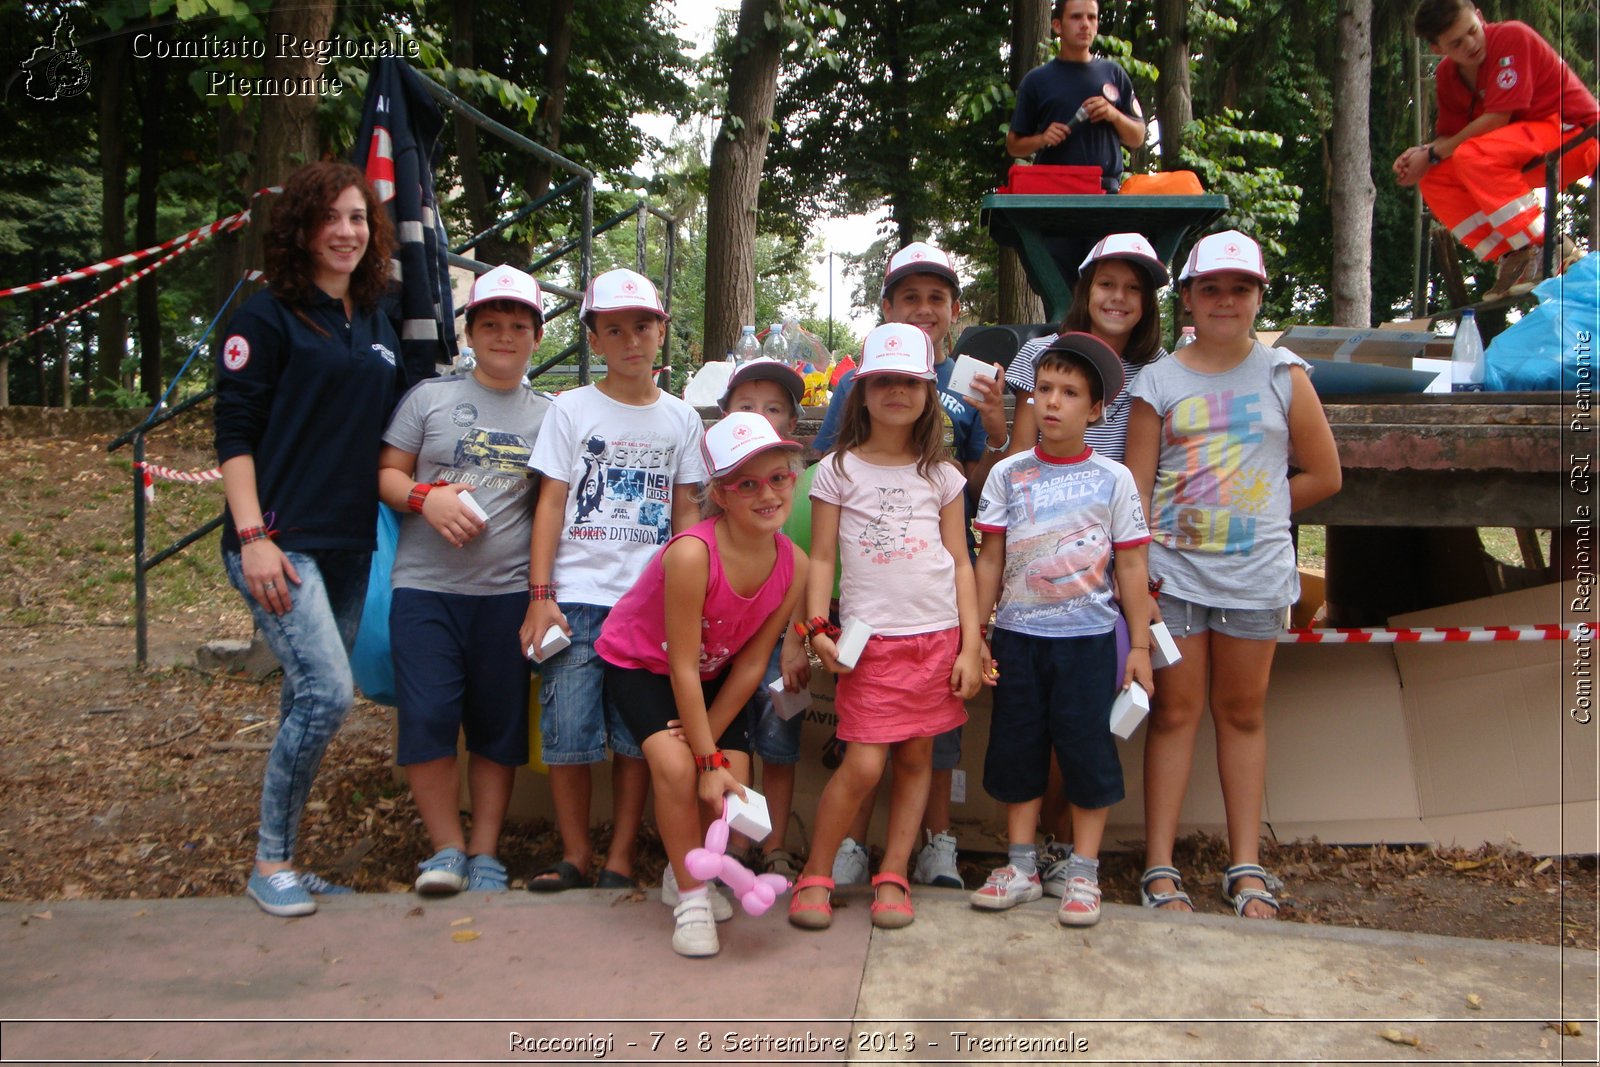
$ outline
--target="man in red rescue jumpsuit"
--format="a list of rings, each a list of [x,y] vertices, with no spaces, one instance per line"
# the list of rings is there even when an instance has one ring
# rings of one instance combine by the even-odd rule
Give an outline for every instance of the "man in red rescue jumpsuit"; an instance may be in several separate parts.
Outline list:
[[[1541,200],[1532,191],[1543,183],[1543,167],[1526,177],[1522,169],[1595,121],[1600,112],[1594,97],[1557,52],[1530,27],[1518,21],[1487,23],[1469,0],[1423,0],[1414,20],[1415,31],[1441,59],[1435,77],[1439,110],[1433,142],[1407,149],[1393,163],[1398,184],[1419,185],[1432,214],[1481,260],[1498,263],[1498,275],[1485,300],[1526,293],[1542,278],[1542,248],[1545,238]],[[1564,154],[1560,169],[1561,187],[1593,171],[1599,151],[1593,138]],[[1561,246],[1552,260],[1557,274],[1581,255],[1569,239],[1560,235]]]

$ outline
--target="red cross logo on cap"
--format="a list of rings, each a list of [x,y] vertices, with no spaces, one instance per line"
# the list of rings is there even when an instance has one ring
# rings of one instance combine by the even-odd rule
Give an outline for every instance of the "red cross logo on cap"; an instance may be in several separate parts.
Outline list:
[[[897,350],[900,346],[899,338],[895,337],[890,337],[885,340],[884,345],[885,349],[891,351]]]
[[[623,293],[632,294],[637,291],[637,287],[635,283],[630,280],[624,281],[620,288]]]
[[[734,427],[733,431],[733,435],[736,440],[742,441],[750,436],[752,432],[750,427],[741,424]]]
[[[1241,251],[1240,246],[1234,243],[1230,243],[1225,245],[1223,250],[1226,255],[1236,257],[1240,255]]]
[[[919,261],[927,257],[921,250],[914,250],[909,257],[912,261]]]

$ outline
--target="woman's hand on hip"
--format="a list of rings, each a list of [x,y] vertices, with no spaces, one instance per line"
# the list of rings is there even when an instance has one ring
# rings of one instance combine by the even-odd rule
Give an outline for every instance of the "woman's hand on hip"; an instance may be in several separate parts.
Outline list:
[[[241,561],[245,583],[250,595],[268,611],[275,615],[287,614],[293,607],[290,586],[299,584],[301,580],[295,567],[280,548],[269,539],[263,539],[241,546]]]

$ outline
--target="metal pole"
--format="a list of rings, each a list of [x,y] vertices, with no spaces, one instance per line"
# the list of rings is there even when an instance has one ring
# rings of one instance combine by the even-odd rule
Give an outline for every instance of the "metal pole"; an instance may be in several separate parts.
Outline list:
[[[581,225],[581,241],[579,289],[586,292],[590,280],[593,264],[594,182],[591,175],[585,182],[583,187]],[[580,322],[578,330],[579,372],[579,385],[588,385],[590,380],[589,353],[586,327]]]
[[[147,584],[145,560],[146,546],[146,500],[144,486],[145,437],[142,432],[135,434],[133,442],[134,454],[133,473],[134,495],[134,554],[136,609],[136,666],[143,670],[147,663]]]
[[[833,351],[834,340],[833,333],[833,253],[829,250],[828,255],[828,335],[827,346],[831,355]]]
[[[1421,192],[1419,186],[1415,191],[1413,210],[1414,280],[1412,312],[1414,319],[1426,315],[1428,274],[1425,257],[1425,219]],[[1414,143],[1421,144],[1424,139],[1424,113],[1427,107],[1422,78],[1421,44],[1414,40],[1408,51],[1408,64],[1413,83],[1414,103]]]
[[[676,223],[670,217],[665,220],[663,284],[663,308],[671,315],[674,282]],[[663,370],[663,387],[670,389],[670,377],[672,330],[668,328],[662,350]]]

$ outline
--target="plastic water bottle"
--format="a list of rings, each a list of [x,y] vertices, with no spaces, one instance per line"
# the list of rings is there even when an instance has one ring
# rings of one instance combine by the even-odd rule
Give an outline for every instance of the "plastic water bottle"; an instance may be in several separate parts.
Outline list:
[[[772,323],[769,327],[768,333],[762,345],[760,354],[764,357],[773,359],[779,362],[787,362],[787,344],[784,338],[781,323]]]
[[[1175,344],[1175,349],[1180,349],[1195,342],[1196,338],[1195,326],[1184,326],[1181,330],[1180,334]]]
[[[1476,325],[1475,314],[1472,310],[1465,310],[1456,332],[1452,349],[1451,368],[1452,392],[1478,392],[1484,390],[1484,347]]]
[[[737,366],[756,358],[760,353],[760,347],[755,335],[755,325],[744,325],[740,337],[734,348],[733,361]]]

